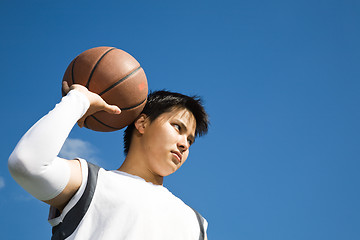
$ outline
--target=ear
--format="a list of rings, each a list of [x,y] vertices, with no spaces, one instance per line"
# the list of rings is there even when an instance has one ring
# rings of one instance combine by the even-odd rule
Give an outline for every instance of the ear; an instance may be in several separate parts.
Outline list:
[[[147,115],[143,114],[140,114],[137,119],[136,119],[134,123],[135,127],[140,134],[143,134],[145,130],[146,126],[147,128],[148,122],[149,120]]]

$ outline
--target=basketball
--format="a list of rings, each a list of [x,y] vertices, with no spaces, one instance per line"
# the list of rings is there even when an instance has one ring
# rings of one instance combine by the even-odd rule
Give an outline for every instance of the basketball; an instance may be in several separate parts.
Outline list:
[[[145,105],[148,93],[148,88],[147,79],[144,71],[137,60],[128,53],[122,50],[112,47],[94,47],[83,52],[74,59],[72,61],[67,68],[63,77],[63,81],[67,81],[70,87],[73,84],[80,84],[86,87],[90,91],[98,94],[109,104],[118,106],[121,110],[121,114],[110,114],[104,111],[98,112],[86,118],[84,126],[95,131],[107,132],[119,130],[132,123],[141,112]]]

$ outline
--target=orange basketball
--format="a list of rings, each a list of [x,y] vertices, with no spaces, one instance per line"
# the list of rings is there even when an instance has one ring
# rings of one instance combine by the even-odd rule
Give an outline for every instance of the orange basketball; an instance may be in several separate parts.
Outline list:
[[[147,79],[144,71],[137,60],[125,51],[112,47],[97,47],[85,51],[79,55],[70,63],[65,72],[63,80],[68,82],[69,86],[73,84],[80,84],[86,87],[92,92],[99,94],[108,104],[117,105],[122,111],[120,115],[106,113],[105,111],[98,112],[86,118],[85,123],[85,127],[96,131],[107,132],[118,130],[123,128],[133,122],[141,112],[146,103],[148,92],[148,88]]]

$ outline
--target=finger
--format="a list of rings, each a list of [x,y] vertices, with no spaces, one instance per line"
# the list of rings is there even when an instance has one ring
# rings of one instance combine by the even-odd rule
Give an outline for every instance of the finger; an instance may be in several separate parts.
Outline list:
[[[121,110],[118,106],[114,105],[110,105],[106,104],[104,111],[105,111],[112,114],[120,114],[121,112]]]
[[[62,90],[64,95],[66,95],[70,90],[70,88],[67,82],[68,81],[63,81],[62,84]]]
[[[85,118],[83,117],[79,119],[77,123],[80,128],[84,127]]]

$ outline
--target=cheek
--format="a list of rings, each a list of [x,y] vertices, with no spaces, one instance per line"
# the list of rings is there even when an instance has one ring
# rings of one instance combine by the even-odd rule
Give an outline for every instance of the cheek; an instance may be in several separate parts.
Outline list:
[[[164,146],[171,145],[175,143],[176,141],[176,137],[174,129],[169,125],[167,127],[166,125],[161,128],[157,129],[157,131],[153,133],[154,135],[154,141],[156,141],[156,143],[161,145]]]
[[[189,155],[189,150],[188,150],[184,153],[183,154],[183,161],[181,165],[185,163]]]
[[[157,156],[163,154],[164,151],[170,149],[167,149],[170,141],[171,136],[169,136],[169,131],[168,129],[160,128],[156,128],[148,134],[146,141],[146,151],[152,155],[153,156]]]

